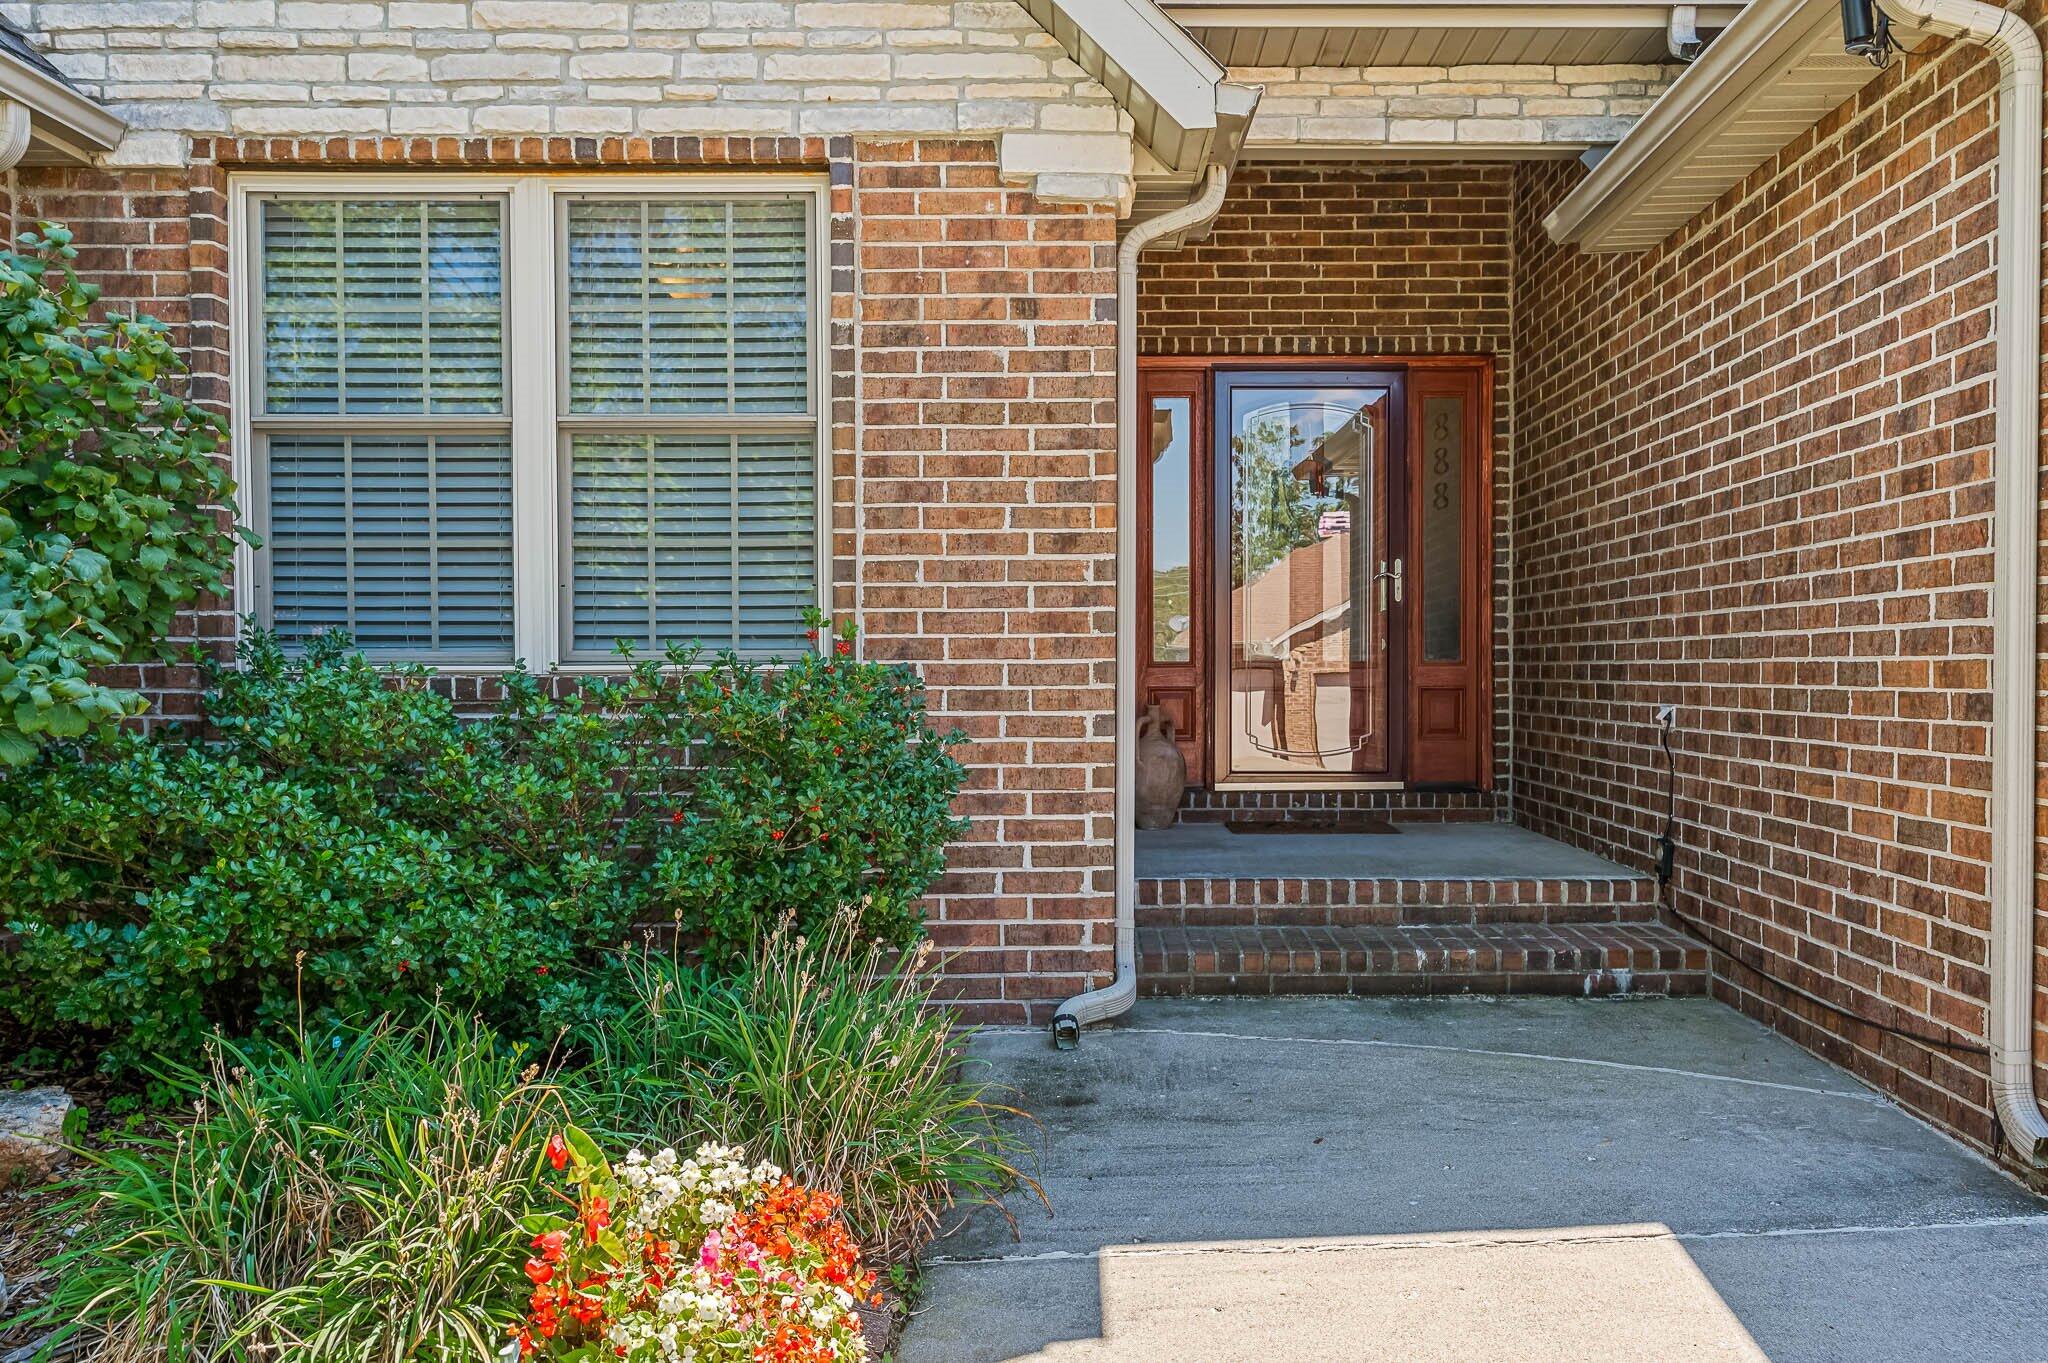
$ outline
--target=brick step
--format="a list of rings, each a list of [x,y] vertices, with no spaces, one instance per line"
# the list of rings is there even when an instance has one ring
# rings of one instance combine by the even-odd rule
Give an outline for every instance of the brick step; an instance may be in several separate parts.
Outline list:
[[[1553,995],[1702,994],[1708,986],[1706,947],[1673,926],[1652,922],[1616,924],[1540,924],[1430,927],[1140,926],[1137,936],[1140,988],[1147,996],[1313,994],[1549,994]]]
[[[1137,884],[1136,920],[1143,926],[1214,926],[1417,927],[1513,924],[1600,924],[1657,922],[1657,884],[1650,876],[1620,876],[1534,879],[1278,879],[1198,878],[1140,879]]]

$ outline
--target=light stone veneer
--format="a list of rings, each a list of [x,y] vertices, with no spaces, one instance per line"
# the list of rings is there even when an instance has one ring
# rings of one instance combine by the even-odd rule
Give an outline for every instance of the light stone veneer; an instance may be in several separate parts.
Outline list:
[[[34,0],[0,5],[77,85],[127,118],[131,130],[107,161],[128,166],[183,166],[194,135],[640,135],[1031,134],[1008,158],[1022,183],[1050,171],[1070,197],[1114,200],[1130,194],[1130,125],[1111,97],[1013,0],[463,0]]]
[[[26,29],[76,84],[123,115],[131,127],[108,164],[173,168],[187,163],[190,137],[617,135],[967,135],[1000,138],[1004,178],[1053,198],[1128,205],[1134,183],[1129,117],[1014,0],[208,0],[0,0],[0,12]],[[1616,140],[1670,80],[1675,67],[1474,66],[1447,68],[1242,68],[1231,76],[1266,90],[1249,142],[1260,148],[1575,147]]]
[[[1360,68],[1234,68],[1231,78],[1266,89],[1246,143],[1254,148],[1531,148],[1545,146],[1580,148],[1618,141],[1683,69],[1674,65],[1386,67]]]

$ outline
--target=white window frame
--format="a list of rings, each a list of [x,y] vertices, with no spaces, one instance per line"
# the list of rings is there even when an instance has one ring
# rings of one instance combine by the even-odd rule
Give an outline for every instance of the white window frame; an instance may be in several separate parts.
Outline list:
[[[816,607],[829,613],[832,598],[831,397],[829,386],[830,188],[825,176],[788,174],[414,173],[329,171],[235,174],[229,185],[231,467],[248,522],[265,520],[263,469],[256,467],[253,425],[261,366],[259,204],[268,196],[314,195],[332,198],[502,196],[506,202],[503,276],[507,387],[513,457],[514,658],[536,671],[606,672],[627,666],[620,658],[571,657],[566,468],[560,395],[565,381],[566,322],[560,281],[567,261],[558,231],[568,199],[599,195],[636,197],[788,194],[809,199],[809,405],[804,428],[813,437]],[[258,579],[258,551],[243,543],[236,552],[232,601],[238,617],[254,616],[268,583]],[[465,674],[501,673],[513,664],[447,663],[440,669]],[[744,427],[751,418],[736,414],[716,419]],[[777,417],[771,428],[789,430],[791,422]]]

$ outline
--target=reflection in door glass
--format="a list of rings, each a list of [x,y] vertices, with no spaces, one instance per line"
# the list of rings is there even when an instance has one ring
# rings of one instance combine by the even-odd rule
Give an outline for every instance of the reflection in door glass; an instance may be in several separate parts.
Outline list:
[[[1191,594],[1191,399],[1184,396],[1153,399],[1151,432],[1152,466],[1151,587],[1153,660],[1162,663],[1184,663],[1190,661],[1193,629]]]
[[[1244,775],[1363,772],[1383,769],[1386,759],[1384,618],[1374,595],[1384,543],[1387,391],[1371,385],[1271,388],[1246,385],[1230,391],[1230,770]]]

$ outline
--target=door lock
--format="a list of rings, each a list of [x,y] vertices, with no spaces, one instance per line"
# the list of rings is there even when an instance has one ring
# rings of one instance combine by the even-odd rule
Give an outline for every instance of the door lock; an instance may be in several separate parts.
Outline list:
[[[1390,581],[1392,601],[1397,604],[1404,600],[1404,561],[1398,557],[1391,561],[1391,569],[1387,561],[1380,561],[1378,570],[1374,575],[1378,590],[1378,604],[1380,611],[1385,612],[1389,604],[1389,585]]]

